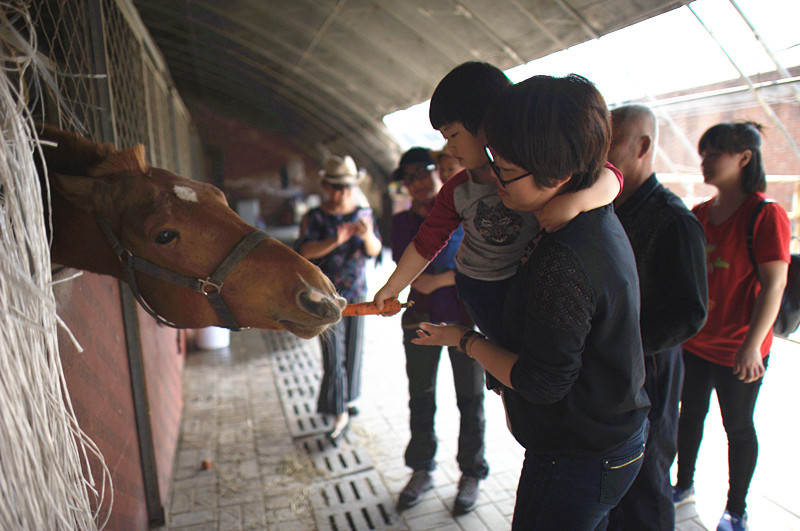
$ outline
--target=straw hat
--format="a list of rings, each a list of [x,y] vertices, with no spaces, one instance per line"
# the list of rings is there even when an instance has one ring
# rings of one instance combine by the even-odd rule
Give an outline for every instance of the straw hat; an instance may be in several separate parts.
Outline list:
[[[354,161],[349,155],[342,157],[331,155],[325,162],[324,167],[319,173],[323,181],[321,182],[336,185],[351,186],[359,184],[364,179],[365,175],[364,169],[359,171]]]

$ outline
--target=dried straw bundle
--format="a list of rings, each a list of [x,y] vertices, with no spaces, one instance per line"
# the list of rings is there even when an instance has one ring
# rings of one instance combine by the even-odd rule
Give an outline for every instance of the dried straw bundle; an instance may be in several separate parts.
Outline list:
[[[28,95],[15,79],[34,79],[53,88],[50,74],[37,62],[35,36],[27,11],[18,4],[0,2],[0,123],[2,138],[0,145],[0,501],[0,529],[29,530],[90,530],[102,528],[107,521],[113,499],[109,473],[96,446],[79,427],[72,408],[59,357],[57,339],[58,318],[52,290],[49,251],[44,222],[45,214],[33,154],[39,148],[29,110],[25,104]],[[96,482],[92,475],[90,462],[99,463],[103,476]]]

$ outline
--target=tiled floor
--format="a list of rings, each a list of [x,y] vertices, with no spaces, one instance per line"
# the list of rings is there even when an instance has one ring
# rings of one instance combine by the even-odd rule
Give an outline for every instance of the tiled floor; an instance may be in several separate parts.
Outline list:
[[[363,395],[347,439],[334,447],[321,434],[328,425],[313,412],[314,394],[318,380],[318,341],[302,341],[283,333],[250,331],[233,334],[231,348],[214,351],[198,351],[188,355],[184,379],[184,412],[176,464],[169,497],[167,530],[227,530],[250,529],[300,530],[323,529],[496,530],[509,528],[523,451],[507,431],[500,398],[487,393],[487,457],[492,471],[483,486],[476,511],[454,519],[450,513],[459,475],[455,460],[458,418],[449,363],[443,356],[439,376],[437,431],[440,440],[437,458],[436,485],[420,504],[398,515],[393,506],[409,474],[402,457],[408,437],[407,391],[399,317],[368,317],[363,373]],[[800,530],[800,460],[797,456],[799,387],[793,382],[800,369],[800,345],[782,341],[776,347],[756,412],[762,452],[749,497],[750,530]],[[678,530],[714,529],[724,504],[726,488],[726,446],[717,410],[710,413],[696,477],[698,504],[680,508]],[[375,269],[370,279],[373,290],[383,280],[386,269]]]

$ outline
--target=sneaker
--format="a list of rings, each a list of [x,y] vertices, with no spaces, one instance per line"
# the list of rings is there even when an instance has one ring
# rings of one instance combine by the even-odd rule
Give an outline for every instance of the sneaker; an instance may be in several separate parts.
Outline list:
[[[686,489],[681,489],[676,486],[672,486],[672,496],[673,504],[677,507],[695,501],[695,490],[693,485]]]
[[[455,499],[453,511],[453,515],[459,515],[467,513],[473,510],[476,505],[479,492],[479,480],[476,478],[462,475],[458,485],[457,495]]]
[[[717,526],[717,531],[745,531],[747,528],[747,514],[739,515],[731,513],[727,510],[725,510]]]
[[[413,472],[411,478],[401,492],[398,500],[397,509],[400,511],[416,505],[421,499],[424,492],[432,488],[432,477],[428,470],[418,470]]]

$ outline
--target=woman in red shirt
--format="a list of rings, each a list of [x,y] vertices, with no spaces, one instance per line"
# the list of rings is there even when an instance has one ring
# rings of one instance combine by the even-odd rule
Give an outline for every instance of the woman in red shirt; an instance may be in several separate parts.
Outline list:
[[[707,322],[698,334],[684,344],[685,375],[678,429],[678,465],[677,484],[673,490],[673,500],[678,506],[694,499],[693,476],[712,388],[716,390],[729,447],[729,490],[726,508],[717,530],[737,530],[746,528],[745,498],[756,464],[758,445],[753,419],[754,410],[773,339],[772,327],[777,315],[787,276],[791,230],[787,214],[782,207],[765,195],[766,181],[760,149],[761,141],[760,124],[748,123],[719,123],[704,133],[699,142],[704,181],[718,189],[718,195],[692,209],[706,231],[709,301]],[[756,206],[765,200],[769,201],[759,213],[754,225],[752,250],[757,272],[749,255],[746,237],[750,220]]]

